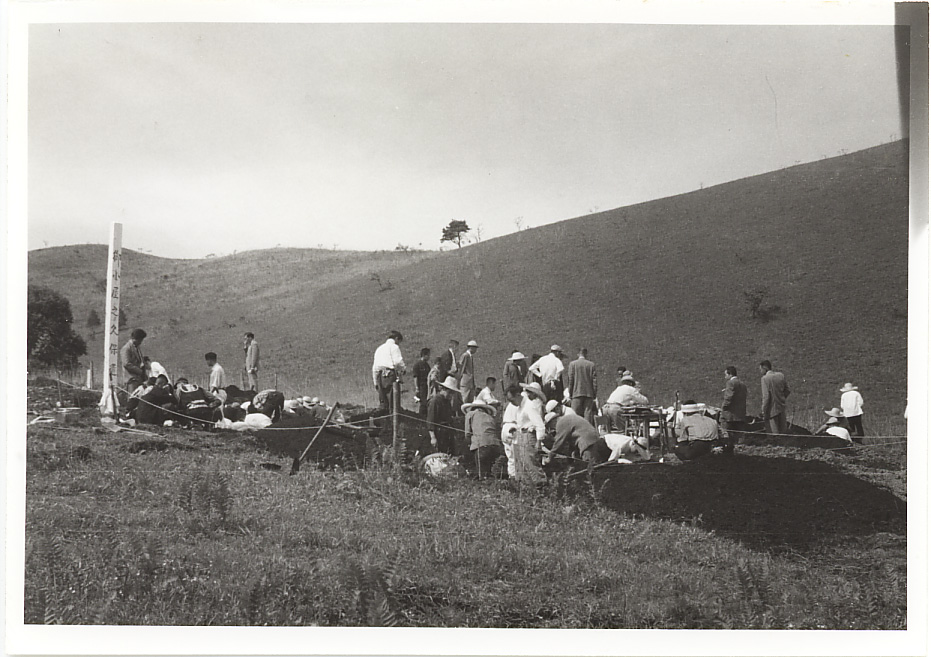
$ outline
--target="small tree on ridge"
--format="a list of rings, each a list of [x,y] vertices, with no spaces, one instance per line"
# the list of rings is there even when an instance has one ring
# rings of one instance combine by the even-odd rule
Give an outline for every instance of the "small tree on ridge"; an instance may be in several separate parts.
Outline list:
[[[464,236],[471,230],[466,221],[460,220],[451,220],[449,224],[443,228],[441,243],[446,241],[456,243],[457,247],[461,248]]]

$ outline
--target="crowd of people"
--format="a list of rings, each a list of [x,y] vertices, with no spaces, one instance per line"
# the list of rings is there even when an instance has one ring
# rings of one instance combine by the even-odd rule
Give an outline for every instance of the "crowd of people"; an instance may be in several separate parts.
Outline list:
[[[242,375],[250,387],[240,388],[228,382],[226,373],[215,352],[207,352],[204,356],[208,378],[206,387],[199,386],[182,376],[173,381],[165,367],[142,353],[142,344],[147,336],[145,330],[137,328],[132,331],[129,339],[120,351],[124,382],[118,393],[124,418],[142,424],[194,427],[220,426],[235,429],[263,428],[282,418],[292,417],[325,418],[331,409],[318,397],[298,396],[293,399],[286,399],[284,394],[274,389],[258,390],[259,347],[252,332],[243,335],[244,366]]]
[[[415,403],[428,424],[431,444],[436,450],[461,456],[465,449],[456,446],[460,436],[453,420],[462,417],[464,439],[481,475],[490,472],[490,464],[504,455],[510,477],[539,472],[539,466],[558,458],[572,458],[595,466],[619,454],[644,454],[650,430],[632,430],[649,424],[630,422],[640,412],[647,417],[663,413],[674,440],[673,453],[682,460],[691,460],[715,453],[731,456],[741,433],[748,431],[753,420],[747,413],[747,387],[738,376],[737,367],[728,365],[724,370],[725,384],[720,408],[688,399],[678,408],[661,409],[650,403],[631,371],[619,365],[614,386],[601,407],[598,402],[599,389],[595,366],[585,348],[580,349],[575,360],[567,361],[562,347],[554,343],[546,355],[533,354],[530,359],[515,349],[503,366],[501,378],[487,377],[481,390],[476,386],[475,357],[480,345],[472,339],[464,351],[457,353],[459,342],[452,339],[439,357],[424,346],[410,372],[416,386]],[[786,435],[790,430],[786,415],[786,401],[791,392],[783,372],[775,370],[770,360],[759,362],[762,400],[760,416],[767,434]],[[392,386],[407,372],[400,346],[404,338],[399,331],[391,331],[386,341],[376,349],[372,369],[373,382],[378,392],[382,412],[393,410]],[[851,382],[841,388],[841,407],[825,411],[829,419],[815,433],[840,437],[849,443],[863,441],[863,398]]]
[[[515,348],[504,364],[500,379],[489,375],[480,389],[476,375],[477,342],[471,339],[460,352],[458,340],[451,340],[438,357],[425,346],[410,371],[416,387],[414,401],[427,426],[431,445],[436,451],[462,456],[471,452],[479,474],[488,474],[495,461],[505,456],[510,476],[539,471],[539,466],[556,458],[571,458],[595,466],[619,455],[642,455],[651,437],[648,423],[631,421],[638,414],[665,419],[676,444],[670,446],[679,459],[691,460],[715,453],[732,456],[737,438],[749,428],[746,385],[740,380],[735,366],[724,368],[725,384],[720,408],[687,400],[678,408],[663,409],[652,404],[627,366],[618,366],[613,388],[601,405],[596,367],[582,347],[573,361],[566,358],[562,346],[553,343],[546,355],[534,354],[529,358]],[[120,394],[126,416],[141,424],[216,425],[234,428],[261,428],[288,416],[323,420],[331,409],[317,397],[301,396],[289,399],[275,389],[258,390],[259,347],[252,332],[243,334],[243,381],[248,380],[248,388],[231,386],[215,352],[204,354],[208,383],[204,388],[181,377],[173,382],[164,366],[141,353],[146,331],[136,328],[120,352],[125,385]],[[393,411],[395,385],[407,371],[400,346],[404,336],[393,330],[373,354],[372,379],[383,415]],[[759,363],[762,400],[760,415],[767,434],[787,434],[786,401],[791,392],[784,374],[765,359]],[[828,418],[815,434],[832,435],[849,442],[863,442],[863,396],[851,382],[841,388],[840,406],[824,412]]]

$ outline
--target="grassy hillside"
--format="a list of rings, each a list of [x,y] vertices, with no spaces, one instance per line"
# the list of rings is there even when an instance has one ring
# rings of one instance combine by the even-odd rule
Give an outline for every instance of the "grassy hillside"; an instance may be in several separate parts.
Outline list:
[[[283,385],[359,400],[367,384],[372,352],[390,327],[405,333],[404,353],[410,361],[421,346],[441,347],[449,337],[479,340],[478,375],[498,375],[511,348],[542,353],[555,341],[571,352],[588,346],[605,388],[619,362],[633,369],[650,399],[670,404],[676,392],[711,402],[719,401],[725,365],[735,364],[751,390],[751,410],[759,404],[757,361],[768,357],[787,374],[793,393],[790,402],[796,416],[837,404],[841,383],[854,380],[865,396],[867,413],[900,417],[906,399],[908,146],[899,142],[676,196],[528,230],[447,253],[411,256],[278,251],[243,254],[213,261],[150,261],[135,253],[145,279],[133,271],[134,259],[127,257],[124,274],[129,321],[150,331],[146,351],[178,371],[200,372],[202,352],[214,348],[235,370],[242,356],[237,341],[243,330],[255,330],[262,345],[266,376],[277,371]],[[30,280],[48,281],[51,250],[30,253]],[[765,285],[760,317],[752,319],[744,296]],[[73,299],[80,324],[88,311]],[[242,266],[217,271],[225,260]],[[86,280],[74,271],[68,284]],[[383,283],[369,280],[375,270]],[[57,288],[71,296],[63,281]]]

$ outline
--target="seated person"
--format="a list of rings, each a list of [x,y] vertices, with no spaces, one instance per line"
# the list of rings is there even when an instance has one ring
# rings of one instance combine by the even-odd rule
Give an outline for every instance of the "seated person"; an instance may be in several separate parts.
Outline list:
[[[329,410],[324,403],[319,398],[315,397],[311,398],[306,396],[303,399],[303,403],[306,410],[306,415],[312,419],[323,421],[325,420],[329,412]]]
[[[177,418],[183,423],[208,425],[212,424],[222,418],[219,408],[223,402],[195,384],[190,384],[186,378],[178,378],[175,393],[179,414],[186,417]]]
[[[476,396],[475,400],[489,405],[493,407],[496,413],[501,408],[501,403],[494,395],[494,390],[496,383],[496,377],[486,377],[486,385]]]
[[[275,422],[281,419],[281,414],[283,410],[285,399],[284,394],[273,389],[268,389],[262,391],[255,395],[251,406],[254,411],[263,413]]]
[[[173,388],[170,384],[166,375],[159,374],[154,385],[143,395],[139,399],[139,404],[136,409],[136,417],[137,423],[160,425],[169,417],[168,411],[174,411],[178,410]]]
[[[306,415],[307,410],[304,404],[304,398],[299,395],[293,399],[286,399],[283,406],[283,414],[287,417],[298,417]]]
[[[544,421],[547,426],[555,424],[555,438],[552,448],[543,460],[543,464],[548,464],[556,454],[578,458],[586,462],[589,467],[606,462],[610,454],[610,450],[605,441],[594,426],[582,417],[573,412],[566,412],[566,407],[560,404],[555,404],[554,408],[545,416]]]
[[[711,453],[715,446],[726,444],[726,434],[717,422],[703,414],[703,407],[692,400],[688,400],[681,406],[682,418],[675,426],[675,431],[677,435],[677,443],[673,453],[681,460],[693,460]]]
[[[139,400],[152,389],[156,381],[155,377],[150,377],[134,389],[127,400],[124,409],[125,413],[125,417],[135,419],[137,410],[139,406]]]
[[[628,373],[621,377],[618,387],[611,393],[602,409],[603,413],[610,421],[609,432],[612,430],[617,432],[624,433],[627,427],[626,422],[621,413],[625,407],[646,406],[650,403],[648,398],[641,393],[632,375]]]
[[[849,431],[847,421],[841,409],[836,407],[824,413],[829,416],[825,423],[814,432],[815,435],[832,435],[841,438],[846,441],[852,443],[853,441]]]
[[[496,409],[492,405],[477,401],[464,404],[461,410],[466,414],[464,424],[466,440],[470,442],[470,450],[475,460],[477,473],[479,480],[488,477],[491,473],[492,466],[497,459],[504,455],[504,449],[498,434],[495,419]]]

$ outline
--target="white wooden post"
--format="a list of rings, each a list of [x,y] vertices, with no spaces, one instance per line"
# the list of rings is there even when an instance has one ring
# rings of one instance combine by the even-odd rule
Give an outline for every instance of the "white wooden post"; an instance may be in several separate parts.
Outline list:
[[[114,222],[111,227],[111,234],[109,248],[108,275],[106,309],[107,332],[105,336],[105,345],[103,381],[103,391],[99,406],[102,415],[109,416],[116,416],[118,403],[110,384],[116,385],[119,381],[119,325],[121,258],[122,224]]]

